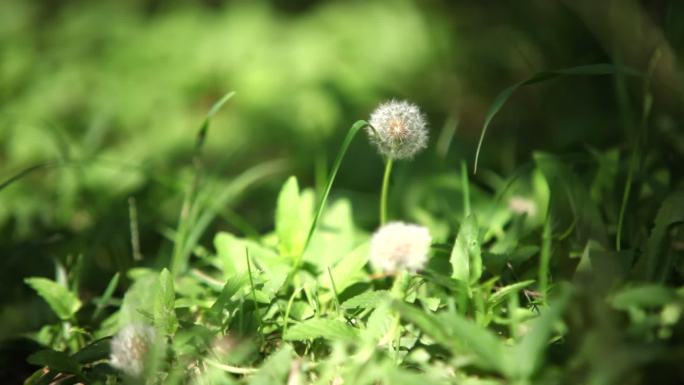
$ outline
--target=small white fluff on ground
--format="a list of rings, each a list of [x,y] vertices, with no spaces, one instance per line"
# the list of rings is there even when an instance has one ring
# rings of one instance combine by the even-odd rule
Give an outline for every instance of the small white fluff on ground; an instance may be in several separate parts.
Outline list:
[[[415,272],[423,269],[427,261],[429,251],[432,239],[427,228],[412,224],[408,224],[401,222],[392,222],[383,226],[375,232],[372,238],[370,248],[370,262],[376,269],[381,270],[386,273],[393,274],[401,270],[405,270]]]
[[[156,333],[154,327],[140,323],[128,325],[122,329],[115,335],[111,341],[111,345],[110,364],[124,373],[132,377],[139,377],[143,371],[146,357],[151,345],[155,341]]]

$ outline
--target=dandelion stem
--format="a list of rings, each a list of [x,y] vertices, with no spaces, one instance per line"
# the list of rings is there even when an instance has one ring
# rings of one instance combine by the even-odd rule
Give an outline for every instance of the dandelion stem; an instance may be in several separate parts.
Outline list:
[[[380,225],[384,225],[387,221],[387,206],[388,198],[389,182],[393,164],[393,158],[388,158],[386,162],[382,186],[380,201]]]

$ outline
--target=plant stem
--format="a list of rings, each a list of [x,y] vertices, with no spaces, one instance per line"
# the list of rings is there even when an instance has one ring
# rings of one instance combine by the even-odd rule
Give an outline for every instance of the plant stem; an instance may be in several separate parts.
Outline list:
[[[551,233],[550,216],[548,214],[544,224],[542,236],[542,240],[539,269],[539,288],[542,298],[546,298],[548,287],[548,282],[549,266],[551,250]]]
[[[467,169],[467,165],[465,159],[461,163],[461,180],[463,196],[463,202],[465,217],[467,217],[470,213],[470,203],[468,177]]]
[[[387,207],[389,184],[390,177],[392,170],[393,162],[393,158],[388,158],[385,165],[385,169],[383,179],[380,201],[380,225],[384,225],[387,221]]]

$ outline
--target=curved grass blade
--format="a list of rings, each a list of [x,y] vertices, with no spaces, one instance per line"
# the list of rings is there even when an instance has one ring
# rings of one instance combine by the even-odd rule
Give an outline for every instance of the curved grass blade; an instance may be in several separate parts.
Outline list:
[[[490,124],[494,117],[501,109],[506,102],[518,88],[529,85],[561,77],[567,76],[608,75],[618,73],[633,76],[640,76],[639,72],[628,67],[614,65],[605,63],[600,64],[586,65],[556,70],[546,71],[540,72],[525,80],[519,82],[503,90],[496,98],[488,110],[478,143],[475,156],[473,172],[477,174],[478,161],[485,135]]]
[[[326,203],[334,181],[343,159],[353,139],[361,129],[369,124],[363,120],[359,120],[352,125],[345,138],[335,161],[331,172],[327,181],[326,187],[317,208],[316,214],[310,228],[301,254],[303,255],[307,248],[316,229]],[[302,256],[300,256],[298,263],[301,262]]]

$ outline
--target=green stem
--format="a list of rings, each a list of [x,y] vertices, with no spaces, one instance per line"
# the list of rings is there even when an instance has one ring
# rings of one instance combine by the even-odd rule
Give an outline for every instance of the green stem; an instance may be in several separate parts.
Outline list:
[[[615,246],[617,252],[621,250],[621,239],[624,217],[626,209],[630,194],[633,177],[637,162],[637,155],[638,151],[636,145],[631,154],[628,173],[623,192],[619,215],[617,224],[616,235],[616,242]]]
[[[461,180],[463,196],[463,202],[465,217],[467,217],[470,213],[469,185],[467,169],[467,165],[465,159],[461,163]]]
[[[250,284],[251,288],[251,292],[254,303],[257,322],[260,330],[261,328],[261,318],[259,314],[259,309],[257,300],[256,295],[255,287],[252,274],[251,265],[248,248],[246,246],[245,250],[246,254],[246,259]]]
[[[387,221],[387,206],[388,198],[389,182],[393,164],[393,158],[388,158],[385,165],[385,169],[383,179],[380,201],[380,225],[384,225]]]
[[[551,250],[551,233],[550,216],[547,216],[543,229],[541,251],[539,269],[539,287],[542,298],[546,298],[548,287],[549,266]]]
[[[396,273],[394,282],[390,292],[390,296],[395,299],[400,301],[404,301],[410,277],[405,271],[400,271]],[[391,330],[392,335],[389,343],[390,349],[394,342],[394,357],[396,365],[400,363],[400,350],[402,329],[399,314],[395,312],[393,316],[393,322]]]

